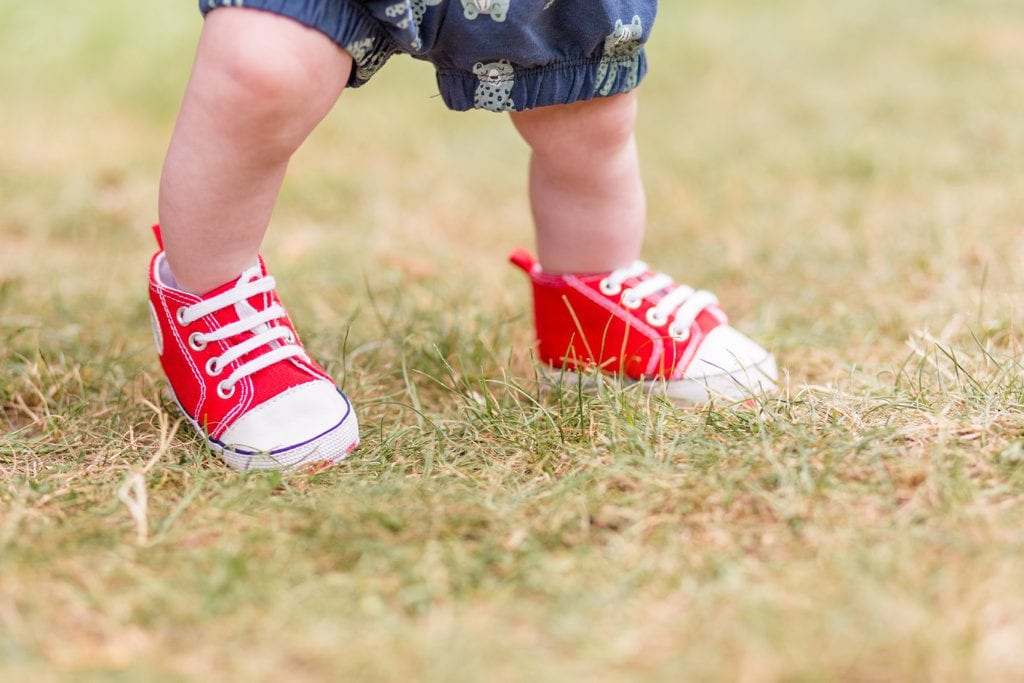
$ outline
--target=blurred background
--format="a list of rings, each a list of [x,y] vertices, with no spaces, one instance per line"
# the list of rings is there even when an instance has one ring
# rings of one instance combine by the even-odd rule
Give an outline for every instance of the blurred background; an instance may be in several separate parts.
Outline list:
[[[644,86],[640,137],[651,208],[648,260],[685,281],[715,290],[741,325],[785,355],[798,348],[797,376],[821,378],[843,365],[894,361],[892,347],[920,326],[940,330],[955,321],[1005,326],[1017,294],[1022,181],[1024,48],[1019,4],[998,0],[888,3],[784,0],[769,7],[738,1],[665,3],[650,46],[651,74]],[[155,214],[158,173],[201,23],[191,3],[74,2],[0,4],[0,237],[0,274],[7,313],[44,328],[102,324],[122,328],[132,349],[144,334],[140,293]],[[265,250],[294,308],[301,325],[316,333],[330,329],[366,300],[366,284],[384,296],[395,286],[439,315],[462,308],[512,311],[525,305],[526,285],[502,262],[509,248],[532,241],[524,195],[526,151],[503,116],[448,113],[439,101],[429,66],[396,58],[371,86],[348,93],[294,162]]]
[[[1019,327],[1024,295],[1024,4],[1017,0],[699,0],[663,2],[651,42],[638,133],[651,208],[646,260],[684,282],[717,292],[735,325],[774,351],[788,374],[783,399],[764,410],[681,411],[628,394],[534,400],[528,285],[504,260],[512,247],[533,244],[525,188],[526,150],[503,115],[446,112],[428,65],[396,58],[366,88],[349,92],[294,159],[264,250],[297,327],[359,407],[365,444],[351,464],[311,478],[233,477],[175,424],[152,346],[145,296],[160,167],[202,23],[194,2],[107,0],[0,1],[0,671],[4,679],[43,680],[54,671],[106,680],[260,679],[603,680],[1021,680],[1021,497],[1024,488]]]

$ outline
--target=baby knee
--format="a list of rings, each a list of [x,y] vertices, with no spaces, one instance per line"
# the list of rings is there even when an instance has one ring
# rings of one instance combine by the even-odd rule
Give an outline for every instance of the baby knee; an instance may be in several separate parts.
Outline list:
[[[636,118],[636,100],[630,95],[622,95],[571,104],[565,107],[553,107],[546,111],[542,109],[522,113],[516,123],[536,154],[571,163],[582,155],[587,156],[613,154],[631,142],[634,131]]]
[[[223,94],[234,100],[234,104],[250,112],[263,111],[287,113],[294,107],[306,106],[323,91],[308,67],[290,55],[263,51],[259,46],[243,44],[235,46],[224,55],[225,59],[217,63]]]
[[[258,120],[298,119],[322,116],[337,98],[348,75],[341,57],[347,57],[338,49],[335,56],[339,62],[324,64],[321,56],[284,44],[275,44],[253,40],[242,34],[201,47],[193,84],[206,91],[205,98],[232,112],[234,116]]]

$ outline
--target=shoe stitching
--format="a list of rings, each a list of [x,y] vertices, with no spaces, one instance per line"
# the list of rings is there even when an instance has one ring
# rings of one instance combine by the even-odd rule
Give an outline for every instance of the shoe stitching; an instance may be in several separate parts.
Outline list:
[[[172,338],[174,339],[193,374],[193,379],[200,385],[200,396],[197,406],[201,407],[205,405],[206,397],[206,385],[199,373],[199,369],[196,365],[182,342],[177,326],[173,324],[174,318],[167,303],[168,299],[181,303],[177,301],[172,290],[157,285],[157,293],[166,316],[165,320],[170,321],[169,325]]]
[[[686,345],[682,357],[677,360],[677,364],[671,377],[672,381],[683,379],[685,375],[696,356],[698,350],[708,336],[696,321],[691,328],[691,336]],[[695,334],[693,331],[694,327],[698,330]],[[677,343],[673,339],[673,344]]]
[[[728,320],[723,311],[721,311],[719,307],[715,306],[704,310],[710,313],[717,323],[709,329],[705,330],[696,319],[691,327],[691,336],[686,351],[682,360],[680,360],[679,365],[683,366],[681,373],[678,368],[672,375],[673,380],[682,379],[695,359],[699,348],[713,331],[719,327],[728,325]],[[694,337],[693,328],[698,329],[698,335]]]
[[[664,357],[664,343],[661,335],[647,325],[637,317],[624,312],[621,306],[612,303],[605,297],[597,295],[593,290],[581,282],[576,276],[567,275],[563,278],[572,288],[639,331],[651,341],[654,348],[645,373],[652,376]]]
[[[255,396],[255,391],[250,379],[246,378],[242,385],[242,390],[237,401],[217,422],[217,427],[212,430],[208,430],[211,436],[223,433],[238,417],[249,409]],[[200,385],[200,398],[197,405],[197,415],[207,413],[207,383],[209,379],[194,362],[191,353],[185,348],[176,326],[172,326],[175,340],[193,373],[194,380]],[[201,299],[197,297],[183,296],[173,289],[160,287],[161,295],[177,304],[192,305]],[[215,329],[220,325],[215,315],[211,313],[194,322],[204,324],[207,331]],[[218,349],[222,352],[229,348],[227,340],[216,342]],[[174,319],[165,303],[164,307],[170,321]]]

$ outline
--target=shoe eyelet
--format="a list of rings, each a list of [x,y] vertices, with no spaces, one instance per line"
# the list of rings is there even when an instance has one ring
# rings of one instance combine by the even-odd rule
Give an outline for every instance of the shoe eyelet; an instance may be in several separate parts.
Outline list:
[[[202,334],[195,332],[188,336],[188,344],[191,349],[198,352],[203,350],[207,347],[207,342],[200,338]]]
[[[689,340],[691,336],[690,328],[680,328],[674,325],[669,327],[669,334],[672,339],[677,342],[685,342]]]
[[[623,293],[621,299],[621,304],[627,308],[635,310],[635,309],[639,308],[642,303],[642,299],[634,295],[632,290],[627,289]]]
[[[657,308],[650,308],[646,314],[646,319],[649,324],[655,327],[659,327],[665,325],[668,321],[667,316],[658,312]]]
[[[185,315],[186,307],[182,306],[177,309],[175,314],[176,320],[180,326],[186,326]]]
[[[285,342],[289,344],[293,344],[297,341],[295,333],[289,328],[287,331],[287,335],[283,338]]]
[[[211,357],[207,362],[205,368],[206,374],[211,377],[216,377],[222,372],[223,368],[219,367],[217,361],[217,357]]]
[[[617,285],[606,278],[600,281],[599,288],[602,293],[608,296],[617,296],[621,291],[621,285]]]
[[[226,381],[218,382],[217,389],[217,394],[220,398],[225,400],[231,398],[235,393],[235,385],[228,385]]]

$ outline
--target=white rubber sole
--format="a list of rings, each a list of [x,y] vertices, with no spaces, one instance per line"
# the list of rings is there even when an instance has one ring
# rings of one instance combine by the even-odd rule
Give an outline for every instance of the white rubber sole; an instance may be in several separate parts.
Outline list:
[[[240,472],[256,470],[279,470],[284,471],[301,469],[318,465],[328,466],[345,460],[360,444],[358,421],[350,403],[348,414],[333,428],[303,443],[266,452],[255,452],[224,444],[209,437],[196,420],[183,409],[172,390],[171,395],[182,414],[197,434],[203,438],[212,452],[216,453],[231,468]]]
[[[581,387],[590,391],[604,381],[620,381],[625,385],[641,384],[648,393],[665,396],[675,402],[685,404],[703,404],[715,399],[733,403],[773,395],[777,390],[778,373],[775,359],[770,353],[760,360],[741,369],[672,381],[660,380],[635,380],[597,371],[582,372],[571,370],[563,370],[542,366],[542,376],[550,383],[570,388]]]

